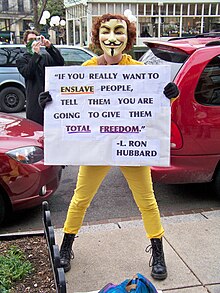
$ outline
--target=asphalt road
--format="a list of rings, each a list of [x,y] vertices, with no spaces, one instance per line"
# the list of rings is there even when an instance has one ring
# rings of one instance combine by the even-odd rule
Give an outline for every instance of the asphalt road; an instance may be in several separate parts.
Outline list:
[[[111,221],[115,221],[120,218],[127,219],[140,217],[139,211],[135,204],[131,193],[123,176],[118,167],[113,167],[103,182],[99,190],[91,204],[87,212],[84,223],[93,223]],[[154,184],[155,193],[162,216],[166,215],[199,212],[203,210],[220,209],[220,201],[216,199],[209,184],[173,185]],[[48,202],[50,207],[52,223],[55,228],[61,228],[64,222],[69,203],[71,199],[75,185],[78,171],[78,167],[72,166],[64,168],[60,185],[58,189]],[[33,209],[14,214],[10,221],[4,226],[0,228],[0,233],[7,233],[14,232],[38,230],[42,228],[41,206]]]

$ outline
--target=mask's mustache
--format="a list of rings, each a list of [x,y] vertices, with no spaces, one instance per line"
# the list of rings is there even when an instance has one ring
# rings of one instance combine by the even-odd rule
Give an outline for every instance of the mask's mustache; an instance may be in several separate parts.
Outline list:
[[[121,44],[122,43],[118,44],[114,43],[116,42],[107,42],[109,43],[104,42],[103,41],[104,45],[109,46],[120,46]]]

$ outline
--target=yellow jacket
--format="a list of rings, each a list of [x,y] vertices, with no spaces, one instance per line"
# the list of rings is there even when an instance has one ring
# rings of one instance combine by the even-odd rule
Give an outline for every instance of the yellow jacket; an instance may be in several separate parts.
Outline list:
[[[144,65],[144,63],[137,61],[133,59],[132,58],[130,55],[124,54],[123,53],[121,61],[117,64],[120,65]],[[94,66],[98,65],[98,58],[96,57],[92,57],[92,58],[88,60],[81,65],[85,66]]]

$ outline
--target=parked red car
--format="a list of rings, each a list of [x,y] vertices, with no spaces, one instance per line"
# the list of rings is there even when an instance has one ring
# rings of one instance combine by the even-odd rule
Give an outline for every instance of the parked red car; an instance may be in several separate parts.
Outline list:
[[[171,166],[167,168],[156,167],[152,167],[152,171],[153,181],[169,184],[196,183],[213,182],[218,197],[220,197],[220,35],[210,33],[190,38],[186,38],[172,39],[166,42],[160,41],[150,41],[145,43],[150,49],[140,60],[147,64],[171,64],[172,79],[178,86],[180,90],[180,97],[172,104],[171,115]]]
[[[53,194],[57,188],[61,177],[62,169],[60,166],[48,166],[44,165],[43,137],[43,129],[41,125],[29,120],[11,115],[4,114],[0,112],[0,223],[2,223],[10,213],[8,212],[25,209],[39,205]]]

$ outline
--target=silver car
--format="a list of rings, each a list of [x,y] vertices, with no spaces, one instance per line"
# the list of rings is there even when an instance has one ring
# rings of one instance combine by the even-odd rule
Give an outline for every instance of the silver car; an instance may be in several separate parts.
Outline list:
[[[11,45],[0,45],[0,111],[8,113],[12,113],[19,112],[23,110],[25,105],[25,85],[24,78],[20,74],[16,66],[16,59],[23,55],[26,51],[25,45],[19,44],[15,45]],[[60,51],[64,59],[66,66],[73,65],[80,65],[87,60],[96,55],[91,51],[81,47],[70,46],[66,45],[55,45]],[[44,50],[44,48],[41,49]]]

